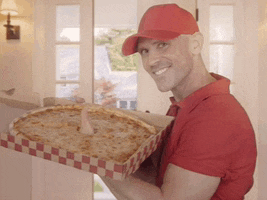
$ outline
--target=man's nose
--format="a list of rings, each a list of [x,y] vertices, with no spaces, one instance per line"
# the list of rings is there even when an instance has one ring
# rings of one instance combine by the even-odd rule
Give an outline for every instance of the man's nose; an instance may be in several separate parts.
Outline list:
[[[156,51],[150,51],[149,54],[148,61],[148,65],[151,67],[157,66],[160,60],[160,53]]]

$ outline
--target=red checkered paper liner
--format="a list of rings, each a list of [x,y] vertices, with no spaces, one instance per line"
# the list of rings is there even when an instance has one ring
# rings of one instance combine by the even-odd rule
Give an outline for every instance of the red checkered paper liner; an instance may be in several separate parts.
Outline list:
[[[155,151],[160,141],[161,137],[161,132],[156,135],[150,136],[139,148],[126,162],[122,164],[118,164],[108,161],[100,160],[100,159],[84,155],[70,152],[64,149],[55,148],[45,144],[38,142],[32,141],[22,138],[19,136],[15,136],[8,133],[1,133],[0,142],[0,146],[33,156],[39,157],[44,159],[62,164],[102,176],[106,176],[111,178],[115,180],[122,180],[129,175],[137,170],[142,162],[153,152]],[[15,121],[19,119],[15,119],[10,125],[11,130]]]

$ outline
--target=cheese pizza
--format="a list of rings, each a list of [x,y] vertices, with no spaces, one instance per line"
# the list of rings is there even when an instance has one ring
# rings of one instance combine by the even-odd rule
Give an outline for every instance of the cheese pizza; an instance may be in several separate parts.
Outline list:
[[[117,109],[108,108],[92,104],[93,105],[69,105],[49,107],[31,112],[13,122],[13,126],[11,133],[29,140],[43,143],[56,148],[66,149],[68,151],[93,157],[100,159],[117,163],[123,163],[128,160],[149,137],[157,133],[156,128],[135,117],[133,117]]]

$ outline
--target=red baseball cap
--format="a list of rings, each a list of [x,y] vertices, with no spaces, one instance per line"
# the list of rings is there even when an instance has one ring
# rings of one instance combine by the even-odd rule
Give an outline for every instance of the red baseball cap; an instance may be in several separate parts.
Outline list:
[[[122,48],[122,52],[125,56],[130,55],[137,52],[137,43],[139,37],[148,38],[166,41],[173,39],[177,37],[182,34],[193,34],[199,30],[197,23],[191,13],[181,8],[175,4],[161,4],[163,5],[158,5],[150,7],[145,13],[142,18],[139,25],[138,33],[131,36],[126,39],[123,44]]]

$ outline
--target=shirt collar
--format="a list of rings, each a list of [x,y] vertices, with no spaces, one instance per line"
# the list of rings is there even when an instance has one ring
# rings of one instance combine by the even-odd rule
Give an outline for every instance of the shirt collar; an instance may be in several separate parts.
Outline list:
[[[210,73],[217,81],[211,83],[201,88],[188,96],[184,99],[180,101],[179,102],[175,101],[174,97],[170,97],[170,100],[172,104],[172,106],[177,106],[180,108],[189,108],[187,109],[193,108],[199,103],[205,99],[211,96],[222,94],[229,94],[230,92],[229,90],[230,80],[220,75],[214,73]]]

